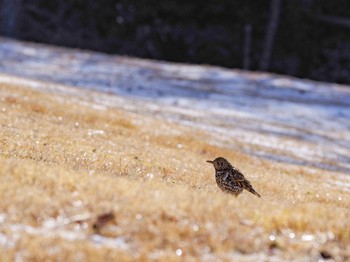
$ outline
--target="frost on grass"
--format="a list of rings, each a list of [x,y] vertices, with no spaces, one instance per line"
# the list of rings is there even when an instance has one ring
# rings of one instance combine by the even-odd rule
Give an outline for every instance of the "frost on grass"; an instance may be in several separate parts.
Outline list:
[[[346,174],[309,167],[275,162],[209,143],[216,135],[190,127],[186,127],[141,114],[132,113],[110,106],[103,110],[74,102],[81,99],[80,92],[74,89],[69,93],[50,93],[21,86],[1,84],[0,108],[7,108],[0,115],[1,128],[0,133],[0,249],[6,260],[82,260],[86,261],[117,260],[121,261],[194,259],[205,260],[240,260],[243,256],[255,260],[319,259],[325,256],[341,261],[350,256],[349,217],[348,179]],[[224,156],[241,169],[262,195],[264,199],[255,199],[244,193],[236,199],[221,192],[216,186],[212,169],[205,161],[220,155]],[[105,98],[103,94],[91,93],[91,96]],[[98,230],[94,226],[100,219]]]

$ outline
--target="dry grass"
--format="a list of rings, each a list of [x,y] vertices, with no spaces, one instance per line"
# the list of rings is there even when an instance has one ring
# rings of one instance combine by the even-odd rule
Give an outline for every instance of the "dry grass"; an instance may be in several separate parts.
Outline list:
[[[350,201],[348,188],[337,186],[333,182],[347,179],[344,174],[327,172],[321,170],[272,162],[213,146],[205,142],[211,136],[181,126],[111,108],[97,108],[81,103],[76,103],[69,97],[8,85],[0,85],[0,98],[0,250],[3,261],[18,259],[29,261],[40,260],[79,261],[184,260],[197,259],[210,261],[227,260],[305,259],[317,260],[323,254],[328,254],[338,261],[350,259]],[[263,199],[245,193],[236,199],[219,191],[214,181],[213,168],[204,161],[219,156],[224,156],[233,161],[246,174]],[[115,216],[98,230],[92,228],[98,216],[112,211]]]

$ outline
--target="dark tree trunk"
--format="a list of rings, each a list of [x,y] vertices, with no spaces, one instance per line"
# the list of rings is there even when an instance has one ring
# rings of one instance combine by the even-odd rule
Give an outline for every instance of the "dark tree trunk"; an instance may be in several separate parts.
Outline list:
[[[272,52],[273,50],[275,37],[278,26],[280,13],[281,5],[281,0],[271,0],[269,16],[269,21],[267,27],[265,39],[260,64],[260,70],[266,71],[269,69],[270,65]]]
[[[250,69],[251,59],[250,60],[251,48],[251,43],[252,27],[250,24],[246,24],[244,28],[244,32],[243,55],[243,69],[248,70]]]

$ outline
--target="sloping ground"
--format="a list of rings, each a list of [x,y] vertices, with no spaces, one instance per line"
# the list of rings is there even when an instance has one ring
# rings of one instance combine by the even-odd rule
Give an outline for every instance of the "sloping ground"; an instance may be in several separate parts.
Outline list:
[[[350,221],[349,176],[344,174],[303,166],[276,162],[253,156],[234,150],[212,145],[217,136],[213,133],[183,126],[150,116],[128,112],[120,108],[136,107],[144,104],[131,98],[111,97],[91,91],[86,91],[6,76],[1,76],[9,83],[0,85],[0,198],[0,248],[1,260],[31,261],[35,260],[80,261],[119,261],[144,260],[181,261],[193,259],[205,261],[245,261],[314,260],[331,257],[338,261],[350,260]],[[244,172],[261,195],[262,200],[246,192],[237,198],[221,193],[215,184],[212,167],[204,161],[219,156],[225,156]],[[255,150],[253,143],[249,150]]]
[[[96,96],[95,101],[100,104],[104,103],[130,111],[153,116],[191,126],[201,130],[210,131],[215,139],[212,143],[234,150],[269,159],[350,173],[350,88],[338,85],[333,85],[268,74],[245,72],[214,67],[177,64],[107,55],[84,51],[60,48],[8,40],[0,38],[0,72],[30,78],[93,89],[134,98],[132,103],[119,103],[119,99],[112,99],[107,96]],[[1,77],[0,82],[8,83],[8,79]]]

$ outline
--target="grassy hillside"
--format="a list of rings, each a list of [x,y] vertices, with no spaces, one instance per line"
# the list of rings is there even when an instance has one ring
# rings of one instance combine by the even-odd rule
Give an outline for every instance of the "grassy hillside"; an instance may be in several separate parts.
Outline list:
[[[256,261],[266,259],[316,259],[329,256],[338,261],[350,259],[350,207],[349,188],[343,185],[350,182],[347,175],[318,169],[269,161],[210,145],[210,134],[145,116],[134,114],[115,108],[89,104],[69,95],[41,91],[22,86],[0,84],[0,246],[1,260],[22,259],[26,261],[37,260],[94,261],[165,260],[170,261],[194,259],[213,261],[218,259]],[[242,171],[261,195],[262,200],[247,192],[236,198],[221,192],[215,184],[213,167],[205,161],[219,156],[224,156]]]

